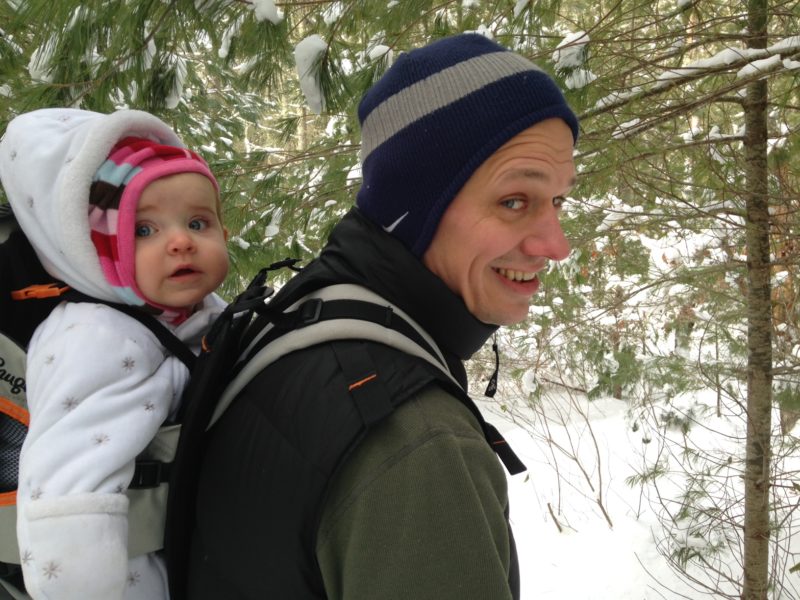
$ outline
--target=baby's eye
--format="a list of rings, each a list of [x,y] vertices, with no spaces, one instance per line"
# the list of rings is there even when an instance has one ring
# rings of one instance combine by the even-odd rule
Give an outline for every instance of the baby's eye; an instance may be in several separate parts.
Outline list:
[[[196,231],[201,231],[208,227],[208,223],[207,220],[200,218],[193,218],[189,223],[189,228]]]
[[[557,208],[561,208],[566,201],[566,198],[563,196],[557,196],[552,199],[553,206]]]
[[[151,225],[143,223],[138,223],[135,227],[135,237],[147,237],[155,233],[155,228]]]
[[[520,198],[509,198],[502,201],[501,204],[505,207],[514,210],[518,210],[524,208],[525,204],[524,200]]]

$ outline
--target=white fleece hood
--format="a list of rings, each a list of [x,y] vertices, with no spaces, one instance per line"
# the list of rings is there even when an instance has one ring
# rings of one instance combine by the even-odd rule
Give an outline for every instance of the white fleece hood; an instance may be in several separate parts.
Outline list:
[[[124,110],[109,114],[66,108],[52,108],[22,114],[11,121],[0,143],[0,180],[20,225],[34,247],[45,269],[53,276],[85,294],[107,301],[119,301],[103,274],[95,247],[91,240],[88,218],[90,189],[93,177],[117,142],[127,136],[146,138],[163,144],[185,147],[172,129],[158,118],[142,111]]]

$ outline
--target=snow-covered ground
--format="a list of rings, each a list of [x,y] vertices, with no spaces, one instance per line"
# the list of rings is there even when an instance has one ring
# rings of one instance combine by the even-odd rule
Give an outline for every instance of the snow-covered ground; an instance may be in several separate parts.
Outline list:
[[[651,489],[625,483],[645,461],[652,460],[656,442],[642,443],[647,436],[641,428],[634,432],[625,401],[603,398],[590,403],[580,398],[573,402],[556,394],[546,401],[543,410],[516,410],[529,424],[513,423],[493,405],[481,402],[481,407],[488,420],[497,426],[528,467],[528,473],[509,477],[512,520],[520,558],[523,600],[638,600],[717,597],[692,587],[673,570],[657,549],[657,543],[664,535],[657,513],[659,505],[652,502],[657,497]],[[742,452],[731,447],[736,421],[713,415],[713,397],[700,395],[686,400],[697,406],[707,405],[710,410],[689,432],[690,443],[706,448],[730,446],[732,452]],[[769,597],[786,600],[800,597],[800,574],[787,574],[783,593]],[[659,489],[665,496],[681,491],[664,479]],[[741,572],[735,561],[730,561],[731,573]],[[546,443],[548,436],[555,444]]]

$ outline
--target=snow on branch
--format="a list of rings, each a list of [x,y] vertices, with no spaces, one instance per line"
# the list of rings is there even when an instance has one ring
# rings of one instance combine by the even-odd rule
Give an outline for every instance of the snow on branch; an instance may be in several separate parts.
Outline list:
[[[311,111],[317,114],[321,114],[324,108],[324,97],[319,82],[318,69],[322,55],[327,51],[327,44],[319,35],[314,34],[299,42],[296,46],[294,52],[297,71],[301,90]]]
[[[641,84],[627,91],[617,91],[596,101],[595,108],[579,116],[582,120],[624,106],[632,101],[659,94],[707,76],[735,70],[737,81],[723,88],[726,92],[740,88],[752,77],[763,76],[766,71],[770,73],[800,68],[800,62],[792,59],[792,55],[800,51],[800,36],[790,36],[764,49],[745,49],[725,48],[710,58],[697,60],[687,65],[664,70],[649,83]],[[637,127],[627,128],[626,135],[637,133],[660,122],[664,118],[656,118],[642,123]],[[721,96],[718,89],[712,96],[694,101],[691,105],[699,105]]]
[[[266,20],[267,20],[276,25],[280,23],[283,19],[283,13],[275,4],[274,0],[249,0],[249,3],[254,11],[256,20],[260,22]]]
[[[558,44],[551,57],[556,70],[564,75],[565,85],[572,90],[582,88],[593,82],[597,77],[593,72],[583,68],[587,57],[587,46],[590,41],[588,34],[582,30],[568,35]]]

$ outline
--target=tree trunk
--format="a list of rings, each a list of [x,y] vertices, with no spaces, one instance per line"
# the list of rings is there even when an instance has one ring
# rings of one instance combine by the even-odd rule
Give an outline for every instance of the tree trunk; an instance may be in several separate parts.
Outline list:
[[[744,145],[745,158],[748,272],[748,295],[747,300],[748,340],[747,435],[746,449],[744,537],[743,562],[744,566],[742,600],[766,600],[769,581],[769,566],[770,508],[769,502],[771,449],[772,367],[772,337],[770,281],[769,207],[767,177],[767,83],[763,79],[749,84],[744,106],[746,129]],[[750,35],[749,48],[766,48],[767,0],[748,0],[748,14]]]

